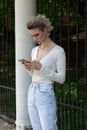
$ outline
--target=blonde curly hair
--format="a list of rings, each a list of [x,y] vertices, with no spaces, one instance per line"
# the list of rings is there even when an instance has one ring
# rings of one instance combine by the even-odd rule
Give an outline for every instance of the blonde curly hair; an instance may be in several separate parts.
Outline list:
[[[53,28],[51,24],[51,23],[48,18],[47,19],[45,15],[38,15],[33,17],[27,22],[26,27],[27,25],[27,29],[31,30],[32,29],[38,28],[42,31],[45,29],[43,28],[47,28],[48,32],[50,33]]]

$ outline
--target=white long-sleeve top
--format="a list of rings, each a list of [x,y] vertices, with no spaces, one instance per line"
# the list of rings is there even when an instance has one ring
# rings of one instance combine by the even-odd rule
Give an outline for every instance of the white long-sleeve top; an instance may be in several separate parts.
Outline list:
[[[51,49],[49,53],[40,60],[40,62],[42,65],[42,66],[41,70],[37,70],[29,71],[29,73],[32,77],[32,82],[41,82],[50,83],[54,83],[55,81],[61,84],[64,83],[65,79],[66,71],[66,58],[64,49],[58,45],[57,45],[52,49]],[[31,61],[36,60],[37,55],[38,51],[38,47],[40,46],[37,46],[33,48],[32,51],[31,55],[32,59],[33,60]]]

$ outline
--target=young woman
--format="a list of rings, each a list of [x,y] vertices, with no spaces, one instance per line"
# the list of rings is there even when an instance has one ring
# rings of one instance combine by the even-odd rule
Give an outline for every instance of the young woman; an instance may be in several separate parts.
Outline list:
[[[25,66],[29,73],[32,77],[32,82],[29,88],[28,97],[28,109],[31,122],[33,130],[58,130],[56,123],[57,120],[56,115],[56,103],[54,91],[54,82],[57,82],[61,84],[64,83],[65,79],[66,67],[66,58],[65,53],[63,48],[58,45],[55,44],[54,41],[51,40],[50,35],[52,28],[50,21],[43,15],[39,15],[32,18],[31,18],[27,24],[27,29],[29,30],[29,34],[33,37],[34,41],[39,45],[35,47],[32,50],[31,54],[32,60],[27,62],[24,62],[24,66]]]

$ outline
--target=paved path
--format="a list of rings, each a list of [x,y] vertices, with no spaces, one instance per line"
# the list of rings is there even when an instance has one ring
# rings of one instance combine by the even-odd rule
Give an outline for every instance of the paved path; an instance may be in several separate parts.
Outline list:
[[[15,125],[11,123],[9,123],[5,121],[0,118],[0,130],[16,130],[15,127]]]

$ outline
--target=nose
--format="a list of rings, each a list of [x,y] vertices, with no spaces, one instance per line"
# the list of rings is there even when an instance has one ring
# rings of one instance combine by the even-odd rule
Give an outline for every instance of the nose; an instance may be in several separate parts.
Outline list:
[[[36,37],[33,37],[34,41],[37,42],[38,41]]]
[[[33,37],[34,41],[36,41],[36,37]]]

